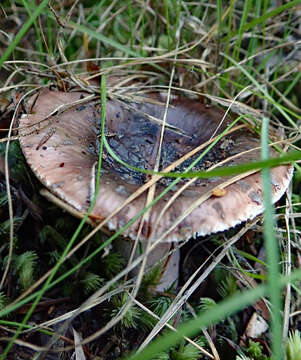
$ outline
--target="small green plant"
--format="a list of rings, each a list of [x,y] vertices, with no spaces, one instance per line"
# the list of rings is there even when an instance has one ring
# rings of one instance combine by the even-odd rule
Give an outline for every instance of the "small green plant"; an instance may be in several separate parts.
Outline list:
[[[262,345],[258,342],[250,340],[249,343],[249,345],[246,351],[248,355],[249,355],[255,360],[268,360],[268,357],[262,353],[263,349]]]
[[[225,320],[225,321],[220,323],[219,327],[220,332],[225,336],[227,334],[234,342],[238,337],[237,325],[235,321],[235,317],[232,317],[228,316]],[[199,304],[196,308],[202,313],[204,313],[211,310],[218,305],[216,303],[213,299],[204,297],[200,299]]]
[[[202,298],[201,298],[198,306],[198,310],[205,312],[206,311],[211,309],[216,306],[216,302],[212,299],[208,297],[204,297]]]
[[[90,272],[86,272],[80,282],[83,288],[84,293],[87,294],[88,294],[99,289],[103,280],[100,276],[94,273]]]
[[[195,346],[194,344],[188,343],[188,344],[183,341],[179,346],[175,347],[173,347],[168,351],[158,353],[155,357],[151,358],[154,360],[198,360],[203,358],[200,349]],[[196,339],[195,338],[194,342],[201,347],[204,347],[206,344],[206,340],[202,337],[200,337]]]
[[[250,340],[248,346],[245,350],[245,353],[247,354],[239,354],[236,358],[236,360],[267,360],[271,359],[267,356],[263,354],[263,349],[262,345],[258,342]]]
[[[7,296],[1,291],[0,294],[0,310],[2,310],[9,302],[9,300]]]
[[[59,252],[57,251],[59,250],[53,250],[55,251],[51,251],[49,254],[50,260],[49,258],[49,263],[51,264],[55,264],[58,260],[60,256]]]
[[[201,353],[200,349],[199,349],[194,345],[190,343],[186,344],[186,346],[183,342],[179,347],[175,348],[171,351],[171,357],[169,357],[173,360],[195,360],[200,359]],[[199,346],[204,347],[205,343],[202,338],[200,338],[195,340],[195,341]]]
[[[164,314],[168,309],[172,302],[172,300],[170,297],[166,296],[159,296],[149,302],[151,308],[154,313],[160,317],[162,317]]]
[[[9,234],[10,224],[10,220],[6,220],[0,224],[0,238],[4,238]],[[14,229],[17,230],[22,224],[24,220],[24,218],[22,217],[14,217],[13,222],[14,220]]]
[[[286,349],[287,359],[288,360],[301,360],[301,338],[300,333],[297,329],[295,332],[290,333],[287,343]]]
[[[54,244],[58,247],[61,248],[63,248],[67,243],[66,239],[62,236],[60,232],[59,232],[53,227],[49,225],[47,225],[43,227],[44,228],[40,231],[39,236],[40,239],[43,245],[44,244],[47,242],[50,242]]]
[[[13,258],[14,267],[14,271],[17,275],[19,279],[21,290],[25,290],[27,289],[33,284],[34,280],[34,273],[36,265],[38,258],[37,254],[33,251],[27,251],[19,255],[14,255]]]
[[[0,195],[0,207],[1,207],[7,204],[8,199],[7,194],[6,192],[1,192]]]
[[[223,280],[221,282],[219,286],[218,284],[217,290],[219,294],[222,298],[231,297],[237,290],[237,284],[235,278],[231,275],[227,275],[227,277]]]
[[[119,253],[115,252],[110,252],[107,256],[102,259],[103,266],[104,272],[107,278],[111,278],[120,272],[125,264],[125,260]]]
[[[153,289],[159,284],[162,272],[162,265],[158,264],[149,271],[148,272],[144,274],[141,286],[139,293],[144,299],[149,298],[152,296]]]
[[[138,323],[141,319],[142,311],[135,305],[131,305],[131,306],[121,319],[119,324],[121,328],[137,328]],[[111,317],[113,318],[117,316],[128,301],[129,297],[126,293],[122,293],[124,294],[119,294],[113,297],[112,301],[113,309],[111,312]]]

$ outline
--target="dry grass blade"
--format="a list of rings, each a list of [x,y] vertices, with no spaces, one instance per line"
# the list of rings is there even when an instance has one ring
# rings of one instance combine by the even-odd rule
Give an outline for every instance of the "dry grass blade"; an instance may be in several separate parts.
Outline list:
[[[83,350],[81,343],[81,338],[77,331],[73,328],[72,329],[74,337],[75,353],[74,351],[75,356],[75,360],[86,360],[86,357]]]

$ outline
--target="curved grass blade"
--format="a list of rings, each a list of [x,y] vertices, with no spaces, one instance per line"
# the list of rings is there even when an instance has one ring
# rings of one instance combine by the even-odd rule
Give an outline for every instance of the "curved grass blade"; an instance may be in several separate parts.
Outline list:
[[[264,235],[267,258],[267,284],[268,292],[271,303],[271,332],[272,354],[272,360],[280,360],[283,358],[282,339],[282,324],[280,312],[281,312],[281,288],[279,284],[280,271],[279,266],[280,261],[278,244],[275,231],[274,214],[274,208],[271,202],[271,178],[269,169],[265,168],[262,171],[262,180],[263,186],[264,206],[265,210],[263,215],[264,221]],[[269,158],[269,143],[268,134],[269,122],[267,118],[263,118],[261,141],[262,147],[261,158],[264,160]]]

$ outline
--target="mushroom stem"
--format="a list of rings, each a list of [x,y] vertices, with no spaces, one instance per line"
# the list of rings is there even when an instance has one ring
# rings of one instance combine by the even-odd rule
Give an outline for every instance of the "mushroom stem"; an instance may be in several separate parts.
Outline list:
[[[179,271],[180,252],[177,250],[172,251],[173,249],[173,243],[169,242],[159,244],[148,254],[147,263],[147,271],[157,264],[162,260],[162,271],[159,284],[155,287],[154,291],[158,292],[162,292],[169,288],[173,283],[176,287],[178,279]],[[119,239],[114,241],[114,246],[122,255],[128,261],[131,255],[132,245],[131,247],[132,240],[124,239]],[[136,249],[133,259],[135,259],[141,255],[141,251],[144,251],[147,245],[146,242],[141,242],[141,246]],[[138,274],[139,266],[130,272],[134,276]]]

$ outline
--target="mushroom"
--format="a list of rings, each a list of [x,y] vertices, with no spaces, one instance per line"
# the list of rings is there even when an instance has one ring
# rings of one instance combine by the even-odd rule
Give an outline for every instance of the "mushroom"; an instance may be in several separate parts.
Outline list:
[[[31,169],[43,184],[56,196],[82,216],[86,213],[94,194],[96,163],[98,158],[100,130],[100,111],[99,100],[94,100],[84,92],[75,92],[65,93],[57,91],[44,90],[30,100],[28,106],[29,112],[20,119],[20,143],[24,154]],[[160,238],[160,243],[151,254],[147,264],[152,265],[172,249],[173,243],[195,237],[226,230],[263,212],[263,199],[260,171],[235,177],[182,180],[151,207],[147,221],[142,229],[139,239],[144,244],[150,237],[152,241]],[[139,102],[128,102],[116,100],[108,100],[106,114],[106,139],[112,151],[124,162],[136,168],[152,170],[156,160],[165,106],[163,99],[158,95],[150,95]],[[231,121],[228,117],[224,117],[224,111],[216,107],[209,107],[193,99],[175,98],[170,104],[168,109],[160,159],[160,171],[178,160],[176,170],[183,171],[200,154],[196,154],[184,161],[179,161],[184,156],[226,129]],[[103,166],[101,174],[101,182],[95,205],[89,217],[89,221],[94,224],[106,218],[123,204],[130,197],[135,198],[114,215],[107,224],[108,230],[115,231],[120,229],[144,209],[147,195],[145,191],[136,197],[132,195],[149,180],[150,175],[137,171],[119,163],[105,150],[103,154]],[[220,161],[230,166],[260,159],[260,142],[249,128],[241,126],[220,140],[195,166],[194,170],[205,170]],[[282,196],[290,181],[293,172],[292,165],[283,165],[271,169],[272,193],[271,202],[275,202]],[[175,250],[167,265],[158,290],[164,289],[177,279],[179,255]],[[137,220],[123,231],[124,237],[132,240],[136,238],[140,222]],[[173,179],[157,175],[156,195],[160,194]],[[125,240],[122,248],[128,248],[125,252],[130,253],[130,248]],[[277,152],[271,149],[271,155],[275,156]]]

